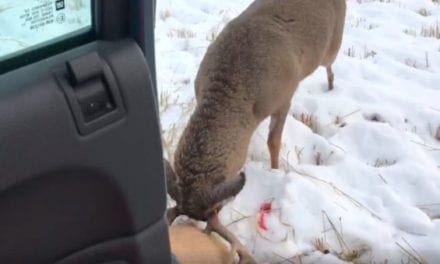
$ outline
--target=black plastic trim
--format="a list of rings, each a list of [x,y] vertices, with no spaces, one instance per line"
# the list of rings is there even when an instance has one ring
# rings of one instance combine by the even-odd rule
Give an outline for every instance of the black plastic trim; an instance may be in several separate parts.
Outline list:
[[[95,55],[100,59],[100,63],[102,68],[102,74],[106,84],[114,108],[109,112],[91,121],[87,120],[84,115],[76,94],[75,89],[69,82],[69,76],[66,75],[66,70],[57,70],[56,75],[59,84],[65,93],[68,102],[76,123],[78,131],[82,135],[87,135],[100,129],[123,118],[125,114],[125,107],[123,103],[120,89],[118,87],[117,82],[112,71],[105,60],[101,58],[95,53],[90,53]]]
[[[0,219],[0,263],[51,263],[49,257],[62,257],[104,240],[135,235],[165,215],[166,205],[165,181],[163,174],[162,153],[158,115],[150,73],[142,52],[132,39],[119,41],[97,41],[0,76],[0,83],[6,84],[0,91],[0,141],[2,148],[0,155],[0,166],[2,173],[0,180],[0,195],[14,188],[13,195],[0,199],[0,212],[6,212]],[[95,52],[105,61],[116,79],[126,111],[122,119],[87,135],[79,135],[65,94],[56,79],[55,73],[67,74],[66,62]],[[116,185],[116,190],[108,193],[119,194],[126,205],[115,211],[117,217],[100,218],[103,214],[95,214],[106,208],[89,196],[105,197],[99,194],[109,190]],[[155,248],[154,254],[161,254],[163,261],[150,263],[170,263],[169,245],[161,248]],[[90,187],[89,181],[99,178],[112,183],[111,185],[100,184],[97,179],[94,189],[85,196],[85,188],[78,184],[83,183]],[[80,215],[88,218],[88,223],[77,222],[84,204],[88,204],[90,214]],[[153,248],[157,239],[169,240],[166,229],[148,243]],[[120,216],[131,220],[129,224],[114,225]],[[69,182],[65,177],[79,168],[85,168],[71,178],[73,182]],[[76,232],[83,228],[97,232]],[[102,229],[113,226],[110,233]],[[27,224],[28,219],[32,219],[32,225]],[[71,202],[74,198],[83,202]],[[61,193],[67,195],[63,201]],[[31,179],[37,180],[27,185]],[[41,184],[37,189],[34,183]],[[81,199],[86,197],[90,203]],[[20,206],[17,201],[22,201]]]

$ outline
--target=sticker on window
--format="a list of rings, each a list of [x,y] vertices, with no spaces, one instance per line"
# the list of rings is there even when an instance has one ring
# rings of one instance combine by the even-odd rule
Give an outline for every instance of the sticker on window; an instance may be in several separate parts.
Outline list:
[[[15,56],[23,52],[37,48],[75,35],[84,33],[91,30],[92,21],[91,8],[91,0],[0,0],[0,60]]]

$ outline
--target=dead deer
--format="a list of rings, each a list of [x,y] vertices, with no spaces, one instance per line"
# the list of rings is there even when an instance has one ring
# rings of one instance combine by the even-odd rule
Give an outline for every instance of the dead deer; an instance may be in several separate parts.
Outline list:
[[[207,263],[212,264],[217,264],[232,263],[231,255],[226,245],[222,241],[211,234],[207,234],[195,226],[188,224],[182,224],[178,225],[174,225],[169,228],[171,251],[178,259],[181,264],[203,264]]]
[[[270,153],[272,168],[279,168],[279,154],[283,127],[290,107],[291,99],[300,82],[320,66],[326,67],[328,78],[328,89],[333,89],[334,76],[331,67],[336,57],[341,44],[346,8],[345,0],[256,0],[242,13],[228,24],[208,49],[202,61],[195,81],[196,107],[179,141],[174,157],[174,169],[167,163],[167,182],[170,196],[176,200],[177,205],[167,211],[170,224],[178,215],[183,214],[198,220],[207,221],[207,229],[217,232],[232,244],[232,249],[237,251],[243,263],[255,263],[238,240],[220,222],[217,214],[227,200],[237,195],[245,184],[245,174],[240,171],[245,161],[251,137],[259,124],[270,115],[270,129],[267,142]]]

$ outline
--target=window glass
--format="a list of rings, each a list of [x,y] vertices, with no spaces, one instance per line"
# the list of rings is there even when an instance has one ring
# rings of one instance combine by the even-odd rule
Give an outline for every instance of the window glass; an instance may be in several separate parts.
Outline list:
[[[4,60],[30,50],[77,35],[90,31],[92,26],[92,15],[91,0],[0,0],[0,61]]]

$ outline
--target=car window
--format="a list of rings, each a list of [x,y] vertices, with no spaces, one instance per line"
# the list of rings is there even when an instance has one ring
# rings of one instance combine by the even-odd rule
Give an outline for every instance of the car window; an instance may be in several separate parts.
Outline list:
[[[0,0],[0,62],[47,45],[62,41],[75,36],[91,31],[92,27],[92,1],[90,0]]]

